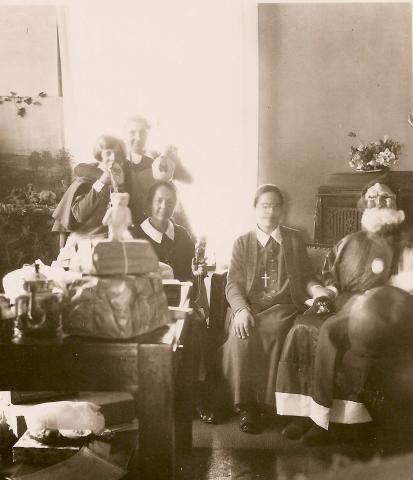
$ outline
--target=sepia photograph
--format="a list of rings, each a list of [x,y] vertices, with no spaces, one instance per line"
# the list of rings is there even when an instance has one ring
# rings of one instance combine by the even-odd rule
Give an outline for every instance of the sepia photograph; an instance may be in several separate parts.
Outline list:
[[[413,480],[413,14],[411,1],[130,0],[0,0],[0,480]]]

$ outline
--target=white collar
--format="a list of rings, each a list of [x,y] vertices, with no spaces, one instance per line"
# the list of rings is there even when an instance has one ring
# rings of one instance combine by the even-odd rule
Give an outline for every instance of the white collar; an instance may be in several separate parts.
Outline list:
[[[150,223],[149,218],[145,219],[140,225],[145,234],[149,236],[155,242],[160,244],[163,237],[163,233],[158,230]],[[174,240],[174,226],[172,222],[168,220],[168,224],[166,232],[165,231],[166,236],[172,240]]]
[[[257,225],[256,230],[257,240],[258,240],[260,244],[264,247],[266,246],[270,237],[271,237],[279,244],[281,244],[281,236],[279,228],[279,226],[277,226],[271,234],[264,233]]]
[[[132,163],[137,165],[141,163],[143,157],[144,156],[138,153],[129,152],[129,158],[128,158]]]

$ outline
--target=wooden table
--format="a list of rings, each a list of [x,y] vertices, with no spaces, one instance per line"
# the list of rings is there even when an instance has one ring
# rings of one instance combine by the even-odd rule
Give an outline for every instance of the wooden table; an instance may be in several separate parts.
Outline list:
[[[192,413],[191,382],[192,375],[191,326],[187,316],[181,316],[169,325],[149,334],[126,341],[105,341],[65,336],[55,339],[28,338],[24,339],[14,339],[10,342],[0,342],[0,390],[71,391],[129,391],[137,394],[138,404],[139,432],[138,471],[139,478],[158,479],[174,479],[177,448],[190,450],[192,442]]]

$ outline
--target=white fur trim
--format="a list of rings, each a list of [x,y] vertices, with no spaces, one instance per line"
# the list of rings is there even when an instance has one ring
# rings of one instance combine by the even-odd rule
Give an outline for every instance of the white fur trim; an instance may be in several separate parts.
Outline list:
[[[275,392],[276,402],[276,406],[277,414],[282,415],[310,417],[317,425],[327,430],[330,421],[337,423],[351,424],[358,423],[366,423],[372,420],[364,405],[362,403],[345,400],[334,400],[331,409],[318,404],[309,396],[306,395]]]
[[[337,423],[353,424],[356,423],[366,423],[372,421],[371,417],[363,403],[346,400],[341,400],[335,399],[332,406],[330,416],[330,421]]]

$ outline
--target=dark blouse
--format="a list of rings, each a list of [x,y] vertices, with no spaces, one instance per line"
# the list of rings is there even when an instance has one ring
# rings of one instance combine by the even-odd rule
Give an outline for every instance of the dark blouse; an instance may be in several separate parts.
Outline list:
[[[185,228],[174,223],[174,240],[172,240],[165,234],[163,235],[161,243],[157,243],[144,232],[140,226],[135,229],[134,236],[137,238],[145,239],[149,241],[153,247],[157,255],[160,262],[165,263],[171,266],[174,273],[174,277],[181,281],[193,281],[192,270],[192,261],[195,251],[195,247],[193,242]]]
[[[110,199],[110,185],[105,185],[98,193],[93,187],[94,179],[86,177],[77,177],[72,183],[67,190],[53,213],[53,218],[56,220],[51,231],[58,231],[75,232],[90,235],[99,235],[107,232],[107,227],[102,224],[102,220],[107,210]],[[96,166],[91,166],[96,169]]]
[[[251,289],[248,298],[251,308],[254,313],[258,313],[276,304],[291,304],[292,302],[288,277],[285,264],[284,251],[274,239],[270,238],[268,244],[264,247],[257,241],[257,268]]]

